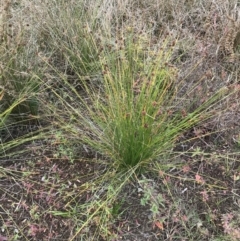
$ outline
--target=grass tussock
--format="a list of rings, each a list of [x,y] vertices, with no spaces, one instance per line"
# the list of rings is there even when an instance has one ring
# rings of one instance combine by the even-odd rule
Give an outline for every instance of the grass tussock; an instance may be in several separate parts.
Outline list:
[[[1,4],[0,21],[0,129],[1,133],[0,146],[0,214],[1,240],[159,240],[239,240],[239,234],[239,127],[239,94],[238,1],[185,1],[115,1],[84,1],[30,1],[15,2],[7,1]]]

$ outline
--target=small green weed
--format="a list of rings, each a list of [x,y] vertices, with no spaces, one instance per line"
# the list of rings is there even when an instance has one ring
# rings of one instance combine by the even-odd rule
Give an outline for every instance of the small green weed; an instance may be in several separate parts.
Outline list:
[[[68,160],[72,163],[74,162],[74,158],[73,143],[71,144],[65,137],[61,131],[56,131],[54,135],[55,137],[53,141],[52,140],[52,145],[55,146],[56,149],[56,153],[54,154],[54,158],[66,160]]]
[[[124,198],[123,200],[121,200],[117,202],[115,202],[113,203],[111,213],[113,217],[118,217],[120,215],[122,206],[124,202]]]
[[[165,202],[161,194],[156,191],[153,184],[151,180],[148,180],[145,178],[141,180],[139,180],[139,183],[142,188],[143,196],[141,199],[141,205],[146,206],[144,205],[149,205],[153,220],[156,220],[161,212],[159,211],[164,208],[165,208],[164,202]]]

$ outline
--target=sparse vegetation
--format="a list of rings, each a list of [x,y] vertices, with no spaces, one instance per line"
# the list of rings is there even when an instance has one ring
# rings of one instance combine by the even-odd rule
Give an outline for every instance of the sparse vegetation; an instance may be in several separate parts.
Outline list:
[[[239,4],[237,0],[219,1],[165,1],[161,0],[141,1],[97,1],[93,0],[16,1],[8,0],[0,4],[0,131],[1,135],[0,160],[0,240],[182,240],[238,240],[240,236],[239,189],[240,170],[239,165],[240,108],[239,57],[238,45],[239,31]]]

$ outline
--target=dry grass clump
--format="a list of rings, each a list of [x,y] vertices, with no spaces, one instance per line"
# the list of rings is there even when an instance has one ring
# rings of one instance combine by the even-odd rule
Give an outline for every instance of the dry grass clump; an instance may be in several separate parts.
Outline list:
[[[30,36],[29,33],[30,23],[25,20],[21,13],[21,6],[18,6],[18,3],[15,4],[11,1],[5,1],[2,7],[1,22],[1,41],[0,50],[1,56],[0,65],[1,77],[0,82],[3,95],[2,101],[5,103],[0,107],[5,108],[9,108],[16,112],[14,114],[28,114],[37,115],[38,111],[37,101],[35,95],[38,91],[39,83],[37,75],[40,75],[40,69],[37,68],[42,64],[38,61],[37,52],[38,48],[34,39],[34,32]],[[13,108],[11,106],[18,97],[22,101],[17,101],[18,105]]]
[[[0,62],[0,94],[1,92],[0,115],[1,147],[0,154],[3,158],[10,155],[7,151],[31,140],[36,139],[37,133],[35,137],[31,139],[32,134],[37,128],[32,126],[38,118],[39,110],[39,104],[37,97],[39,93],[40,83],[39,78],[44,67],[39,60],[37,50],[39,47],[36,45],[35,32],[31,32],[30,29],[33,23],[33,19],[26,19],[26,11],[31,17],[31,14],[29,6],[22,7],[23,2],[4,1],[1,2],[0,39],[0,53],[1,57]],[[12,151],[11,155],[17,155]],[[28,123],[29,127],[25,128]],[[24,135],[24,137],[19,137]]]
[[[10,0],[8,0],[6,1],[1,3],[0,8],[0,34],[1,44],[7,37],[6,32],[8,32],[8,27],[7,22],[10,17],[11,17],[10,8]]]
[[[236,19],[229,17],[228,18],[229,21],[228,22],[224,34],[220,40],[220,46],[225,52],[228,57],[228,62],[230,62],[234,63],[234,62],[239,60],[235,53],[236,52],[238,47],[240,44],[240,22],[239,18],[240,16],[237,16],[237,19]]]

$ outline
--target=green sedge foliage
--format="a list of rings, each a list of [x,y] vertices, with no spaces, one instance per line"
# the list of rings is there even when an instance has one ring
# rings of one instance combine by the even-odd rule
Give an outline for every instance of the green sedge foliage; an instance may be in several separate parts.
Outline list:
[[[213,103],[213,98],[191,113],[183,114],[182,110],[178,110],[175,105],[177,89],[177,70],[169,64],[172,55],[173,49],[165,39],[159,48],[153,50],[149,42],[139,35],[138,37],[130,31],[125,39],[120,40],[112,50],[106,49],[100,54],[100,60],[102,68],[102,81],[98,92],[93,92],[93,88],[89,87],[86,83],[84,85],[88,96],[87,101],[80,97],[83,104],[83,109],[76,114],[80,117],[81,123],[88,129],[87,134],[82,133],[81,136],[82,141],[113,161],[121,168],[138,166],[142,167],[152,161],[164,157],[170,153],[177,139],[187,130],[201,121],[209,117],[209,113],[205,112],[207,107]]]
[[[85,146],[89,146],[109,160],[118,168],[138,167],[143,170],[146,165],[155,160],[166,160],[180,136],[195,125],[211,117],[214,105],[224,94],[222,90],[206,99],[200,106],[188,111],[187,107],[178,105],[178,88],[181,82],[177,83],[177,69],[170,64],[174,48],[166,38],[157,46],[151,44],[151,39],[129,29],[122,36],[117,38],[114,45],[110,48],[103,46],[96,64],[101,66],[101,71],[98,75],[98,80],[91,80],[85,81],[79,73],[78,77],[83,91],[80,93],[62,76],[63,81],[70,91],[66,98],[58,96],[63,106],[64,112],[57,116],[60,127],[68,132],[76,140],[81,140]],[[68,102],[71,98],[75,103]],[[66,125],[66,115],[69,120]]]
[[[132,34],[126,40],[125,44],[120,44],[119,49],[113,53],[109,59],[103,58],[102,62],[104,79],[103,81],[105,98],[107,100],[101,100],[97,108],[98,116],[97,123],[103,131],[103,139],[105,144],[106,152],[111,158],[119,162],[120,166],[134,166],[140,163],[147,163],[166,149],[171,148],[172,142],[169,140],[176,138],[174,133],[177,129],[171,127],[172,123],[168,121],[171,110],[166,105],[170,106],[174,97],[175,88],[174,78],[176,78],[176,68],[165,66],[171,55],[171,50],[164,50],[165,46],[154,55],[142,45],[140,38],[135,40]]]

